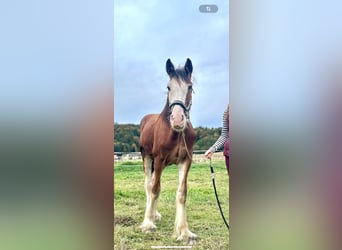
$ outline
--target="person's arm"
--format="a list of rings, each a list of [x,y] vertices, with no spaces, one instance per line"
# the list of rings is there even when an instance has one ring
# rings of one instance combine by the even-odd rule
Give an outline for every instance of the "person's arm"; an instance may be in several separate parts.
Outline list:
[[[208,158],[211,158],[213,154],[213,153],[217,151],[223,147],[228,137],[228,126],[227,122],[228,116],[228,110],[225,110],[224,114],[223,115],[223,122],[221,134],[220,136],[212,146],[205,152],[205,156]]]

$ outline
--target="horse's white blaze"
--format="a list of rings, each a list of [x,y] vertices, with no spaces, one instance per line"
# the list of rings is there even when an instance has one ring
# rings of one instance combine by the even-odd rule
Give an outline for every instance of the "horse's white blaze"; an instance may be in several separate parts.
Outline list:
[[[170,104],[176,101],[180,101],[184,103],[185,103],[188,90],[188,84],[182,81],[178,81],[174,79],[172,79],[169,83],[169,85],[168,85],[170,89],[168,99],[169,97],[169,102]],[[187,121],[184,112],[183,108],[178,105],[175,105],[172,110],[170,117],[170,122],[173,129],[178,130],[183,130],[186,126]]]
[[[172,79],[169,83],[170,92],[169,93],[169,102],[171,103],[176,100],[182,101],[185,103],[186,96],[188,91],[188,84],[187,84],[181,80],[177,81],[176,79]]]

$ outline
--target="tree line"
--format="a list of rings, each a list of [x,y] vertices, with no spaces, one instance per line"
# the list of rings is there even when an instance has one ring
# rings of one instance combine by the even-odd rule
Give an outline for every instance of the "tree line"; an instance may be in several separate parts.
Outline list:
[[[114,152],[139,152],[139,142],[140,132],[139,125],[133,124],[122,124],[114,123]],[[195,129],[197,133],[196,144],[195,142],[194,150],[205,150],[209,148],[217,139],[219,137],[221,132],[221,128],[217,128],[197,127]]]

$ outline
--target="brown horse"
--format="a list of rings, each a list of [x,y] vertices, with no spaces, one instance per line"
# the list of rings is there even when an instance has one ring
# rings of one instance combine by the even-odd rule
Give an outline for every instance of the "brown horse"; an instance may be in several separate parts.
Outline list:
[[[191,60],[187,59],[185,67],[176,69],[169,58],[166,63],[166,70],[170,79],[167,86],[168,92],[167,100],[164,108],[160,114],[150,114],[145,116],[142,120],[140,126],[140,150],[142,155],[145,174],[146,210],[144,220],[140,227],[143,232],[149,233],[156,230],[155,221],[161,219],[161,215],[157,210],[157,199],[160,193],[160,180],[163,169],[167,166],[173,164],[177,164],[179,172],[179,179],[178,190],[176,194],[176,216],[173,237],[180,241],[191,242],[198,237],[188,229],[185,206],[187,191],[187,176],[191,165],[193,148],[196,138],[196,134],[190,121],[189,111],[191,107],[192,99],[192,85],[191,76],[193,68]]]

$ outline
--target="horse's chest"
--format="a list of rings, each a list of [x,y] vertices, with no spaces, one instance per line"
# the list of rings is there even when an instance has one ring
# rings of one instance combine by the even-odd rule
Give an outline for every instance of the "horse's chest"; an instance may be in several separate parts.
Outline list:
[[[174,164],[181,162],[187,158],[189,158],[189,153],[188,153],[191,149],[190,150],[184,141],[178,140],[177,142],[166,144],[162,147],[160,149],[159,155],[161,152],[162,157],[167,165]]]
[[[185,148],[183,145],[177,145],[170,153],[169,151],[170,157],[171,158],[178,159],[182,159],[186,157],[187,156]]]

